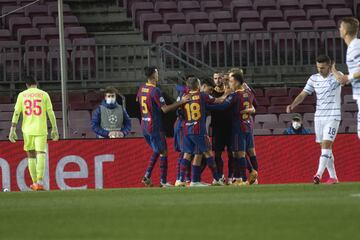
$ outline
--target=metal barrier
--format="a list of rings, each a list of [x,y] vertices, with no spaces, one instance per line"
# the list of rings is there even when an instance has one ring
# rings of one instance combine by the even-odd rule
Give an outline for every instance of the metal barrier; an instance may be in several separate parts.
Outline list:
[[[346,47],[344,42],[339,35],[338,30],[326,30],[324,31],[292,31],[270,32],[252,32],[230,33],[215,33],[181,34],[162,36],[160,39],[160,45],[171,45],[173,53],[176,57],[175,59],[167,59],[166,63],[166,67],[170,69],[182,68],[185,64],[177,59],[180,58],[197,67],[203,66],[203,63],[212,68],[230,68],[236,66],[246,68],[256,67],[289,66],[303,66],[314,65],[317,54],[326,54],[333,58],[336,62],[345,62]],[[178,48],[175,52],[173,48]],[[194,57],[197,61],[193,61]]]

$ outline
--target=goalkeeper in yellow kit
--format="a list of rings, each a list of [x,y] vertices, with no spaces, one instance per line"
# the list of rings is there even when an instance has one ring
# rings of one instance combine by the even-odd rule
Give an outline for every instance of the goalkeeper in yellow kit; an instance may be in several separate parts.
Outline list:
[[[9,135],[9,140],[13,143],[15,143],[17,139],[16,130],[16,126],[21,112],[23,116],[22,129],[24,141],[24,149],[27,153],[28,159],[28,167],[33,183],[30,187],[33,191],[44,190],[44,186],[43,182],[45,167],[45,156],[48,130],[47,125],[47,113],[52,126],[51,136],[52,140],[57,141],[59,136],[56,124],[56,120],[49,94],[37,88],[37,83],[33,77],[27,77],[25,81],[26,83],[27,89],[19,94],[16,103],[12,120],[12,124]]]

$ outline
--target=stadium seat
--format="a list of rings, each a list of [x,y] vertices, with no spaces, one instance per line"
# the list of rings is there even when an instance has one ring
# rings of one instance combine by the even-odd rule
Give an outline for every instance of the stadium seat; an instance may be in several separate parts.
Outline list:
[[[269,89],[265,89],[265,96],[268,97],[277,97],[288,96],[287,88],[267,88]]]
[[[270,31],[275,31],[286,30],[290,30],[290,26],[288,22],[286,21],[270,21],[272,22],[268,22],[267,26],[267,30]]]
[[[41,34],[41,38],[46,40],[48,41],[52,39],[59,39],[59,29],[56,27],[44,27],[46,28],[41,28],[40,32]],[[67,37],[66,35],[65,37]]]
[[[155,4],[155,12],[160,12],[158,13],[163,14],[167,12],[177,12],[178,10],[176,2],[168,1],[170,2],[165,1],[165,2],[160,1],[156,1]]]
[[[48,5],[48,15],[50,16],[57,17],[58,13],[58,8],[57,4],[50,4],[52,5]],[[68,16],[72,14],[72,12],[69,6],[70,5],[64,4],[63,5],[63,14],[64,16]]]
[[[31,5],[25,8],[25,16],[32,18],[36,16],[48,16],[48,6],[46,5]]]
[[[32,22],[31,24],[31,19],[28,17],[13,17],[9,19],[9,28],[10,32],[14,35],[16,35],[18,29],[23,28],[31,28]]]
[[[0,41],[8,41],[12,40],[12,36],[9,30],[5,29],[0,29]]]
[[[256,109],[256,113],[259,114],[266,114],[267,112],[267,108],[263,106],[257,106]]]
[[[284,129],[286,128],[286,124],[282,122],[264,122],[262,128],[265,129],[269,129],[273,130],[278,128],[282,128]]]
[[[294,9],[298,9],[299,7],[299,1],[297,0],[277,0],[277,8],[281,10],[282,11]]]
[[[247,10],[245,11],[238,11],[236,15],[236,19],[241,25],[244,22],[256,22],[260,21],[260,16],[258,12],[254,10]]]
[[[282,106],[291,104],[292,100],[288,97],[272,97],[271,100],[271,105],[274,106],[278,105],[282,105]]]
[[[141,137],[143,136],[142,131],[142,130],[139,119],[137,118],[131,118],[131,131],[129,137]]]
[[[353,104],[349,103],[347,104],[343,104],[342,106],[342,110],[345,112],[356,112],[358,111],[358,107],[357,104]]]
[[[283,16],[284,14],[284,20],[288,21],[289,22],[297,21],[306,20],[306,14],[304,10],[302,9],[288,9],[290,10],[285,10]]]
[[[311,21],[307,20],[294,20],[296,21],[292,21],[290,26],[291,30],[311,30],[313,29],[313,25]]]
[[[87,38],[88,36],[87,32],[85,28],[86,27],[78,26],[76,27],[66,27],[64,31],[65,31],[65,36],[67,36],[71,41],[77,38]]]
[[[83,92],[77,91],[72,91],[68,93],[68,101],[70,104],[73,103],[84,103],[85,98]]]
[[[253,8],[258,11],[267,10],[277,9],[276,8],[276,4],[275,0],[254,0],[253,3]]]
[[[281,21],[283,20],[283,16],[282,11],[278,10],[263,10],[262,12],[261,10],[260,18],[264,25],[268,25],[266,24],[270,21]]]
[[[244,31],[260,31],[264,30],[264,27],[262,22],[243,22],[241,25],[241,30]]]
[[[214,11],[218,11],[223,9],[223,6],[222,1],[215,0],[213,1],[200,1],[200,5],[201,11],[209,13],[209,12]]]
[[[230,12],[228,11],[213,11],[209,13],[209,18],[210,22],[212,22],[216,24],[223,23],[231,22],[232,21],[232,17]]]
[[[343,99],[343,103],[346,104],[352,103],[350,104],[356,103],[356,100],[354,100],[352,95],[344,95]]]
[[[311,95],[306,97],[302,103],[302,104],[307,105],[315,105],[316,103],[316,95],[314,94]]]
[[[323,7],[322,2],[322,0],[300,0],[299,3],[300,8],[305,10],[312,9],[321,9]]]
[[[194,31],[194,26],[191,24],[175,24],[173,25],[171,30],[172,34],[194,34],[195,30]]]
[[[327,10],[331,10],[335,8],[345,8],[346,6],[346,1],[344,0],[323,0],[323,7],[329,9]]]
[[[17,32],[17,38],[20,43],[23,44],[28,40],[42,39],[41,38],[40,32],[38,28],[19,28]]]
[[[230,5],[230,9],[231,11],[233,16],[237,16],[239,11],[240,12],[245,12],[253,10],[252,0],[235,0],[233,1],[232,1]]]
[[[330,19],[333,19],[337,24],[342,18],[346,17],[349,17],[353,15],[352,10],[349,8],[332,8],[330,12]]]
[[[354,117],[353,113],[351,112],[343,112],[341,113],[343,121],[345,119],[353,119]]]
[[[197,33],[208,32],[206,33],[213,32],[217,32],[217,27],[215,23],[197,23],[199,24],[195,24],[195,32]]]
[[[317,30],[332,29],[336,29],[337,26],[334,20],[315,20],[314,23],[314,29]]]
[[[309,9],[307,12],[307,19],[312,21],[319,20],[328,20],[330,15],[328,10],[326,9]]]
[[[37,16],[32,18],[32,26],[37,28],[50,27],[54,27],[56,26],[54,17],[49,16]]]
[[[2,17],[2,22],[3,26],[8,26],[8,21],[10,18],[17,17],[25,17],[25,14],[24,9],[21,9],[14,12],[12,14],[8,15],[3,18]],[[4,15],[8,13],[17,9],[18,9],[18,6],[14,6],[4,5],[6,6],[2,6],[1,12],[3,16]]]
[[[199,12],[200,10],[200,5],[198,1],[179,1],[178,4],[178,11],[181,12],[185,13],[194,12]]]
[[[14,108],[15,104],[13,103],[9,103],[8,101],[4,102],[1,101],[0,107],[0,111],[2,115],[2,112],[13,112],[14,110]],[[9,97],[11,96],[6,96]]]
[[[185,24],[186,22],[185,15],[183,13],[179,12],[175,13],[164,13],[163,17],[164,21],[165,24],[169,24],[171,26],[175,24]]]
[[[256,115],[255,116],[255,122],[260,123],[271,122],[275,123],[278,122],[278,119],[276,114],[258,114]]]
[[[293,87],[295,88],[290,88],[289,91],[289,97],[292,99],[294,99],[302,92],[303,88],[297,88]]]
[[[255,89],[255,94],[256,98],[264,96],[264,92],[262,88],[255,88],[254,91]]]
[[[132,4],[132,16],[134,23],[135,21],[135,26],[138,27],[140,26],[140,15],[146,13],[153,13],[154,9],[154,4],[151,2],[136,2]]]
[[[281,122],[287,125],[292,122],[292,121],[294,114],[292,113],[288,114],[286,113],[282,113],[280,114],[279,115],[279,122]]]
[[[275,135],[283,135],[286,128],[275,128],[274,130],[273,128],[272,134]]]
[[[238,32],[240,29],[240,24],[237,22],[230,22],[226,23],[219,23],[218,26],[218,32]]]
[[[163,23],[163,19],[161,14],[157,13],[145,13],[140,15],[140,30],[144,33],[144,37],[147,38],[148,29],[150,24],[159,24]]]
[[[98,92],[87,92],[85,96],[85,102],[92,103],[90,104],[95,105],[100,104],[100,102],[104,99],[104,95],[102,93]]]
[[[42,39],[37,39],[39,40],[27,40],[25,43],[25,51],[27,52],[36,51],[43,52],[47,52],[48,50],[48,42],[46,40]]]
[[[268,113],[273,114],[280,114],[286,112],[286,106],[269,106],[268,109]]]
[[[171,29],[169,25],[167,24],[153,24],[149,26],[148,31],[148,39],[153,42],[155,42],[157,37],[163,34],[171,33]]]
[[[0,103],[3,104],[11,104],[12,100],[11,96],[5,95],[0,95]],[[2,111],[0,107],[0,112]]]
[[[195,13],[193,12],[189,12],[191,13],[187,13],[185,17],[186,17],[186,22],[189,23],[193,24],[202,23],[207,23],[209,22],[209,18],[208,13],[204,12],[199,12]]]
[[[297,105],[299,106],[295,107],[294,111],[300,113],[305,113],[314,112],[315,110],[314,106],[312,105]]]

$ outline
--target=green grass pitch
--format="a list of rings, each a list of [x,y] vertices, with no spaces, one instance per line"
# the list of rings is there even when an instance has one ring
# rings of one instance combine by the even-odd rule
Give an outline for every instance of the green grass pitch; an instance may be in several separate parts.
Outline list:
[[[155,240],[186,240],[193,239],[202,240],[245,239],[260,240],[275,239],[279,240],[288,239],[314,240],[325,239],[360,239],[360,183],[341,183],[333,186],[304,184],[300,185],[264,185],[240,187],[178,188],[166,189],[153,188],[145,189],[84,190],[70,191],[28,192],[10,192],[0,193],[0,240],[21,239],[21,240],[34,239],[113,239],[130,240],[134,239]]]

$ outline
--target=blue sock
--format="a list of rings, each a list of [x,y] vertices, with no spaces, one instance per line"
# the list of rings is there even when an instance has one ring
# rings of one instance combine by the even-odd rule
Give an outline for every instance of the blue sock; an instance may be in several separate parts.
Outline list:
[[[150,159],[148,166],[146,170],[145,177],[150,178],[152,173],[152,171],[156,163],[159,156],[159,153],[156,153],[154,151]]]
[[[200,182],[200,178],[201,168],[200,166],[192,165],[192,180],[190,181],[195,182]]]
[[[191,165],[190,161],[187,160],[183,158],[182,160],[181,158],[180,165],[180,180],[181,182],[185,182],[185,178],[188,167],[189,166]]]
[[[176,180],[180,180],[180,172],[181,164],[181,160],[183,157],[183,153],[180,153],[179,156],[177,163],[177,167],[176,170],[177,168],[177,173]]]
[[[160,159],[160,178],[162,183],[167,183],[167,177],[168,161],[167,156],[161,156]]]
[[[207,165],[210,169],[212,173],[213,177],[216,181],[218,181],[220,177],[219,176],[216,166],[215,162],[213,157],[209,157],[207,158],[206,159]]]
[[[246,179],[246,169],[247,165],[246,163],[246,159],[245,157],[241,157],[240,159],[239,157],[239,173],[241,178],[245,181]]]
[[[250,161],[252,165],[254,170],[258,171],[258,164],[256,156],[251,156],[250,159]]]

